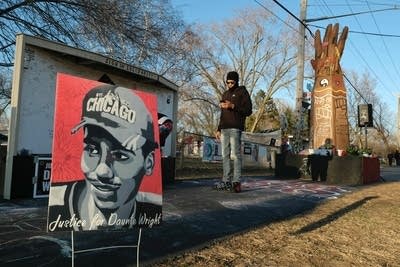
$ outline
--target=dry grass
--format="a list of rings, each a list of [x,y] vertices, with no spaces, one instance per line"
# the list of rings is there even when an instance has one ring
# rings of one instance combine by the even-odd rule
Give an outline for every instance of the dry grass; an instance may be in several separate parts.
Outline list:
[[[338,199],[326,201],[315,209],[307,213],[288,220],[275,223],[254,229],[246,233],[235,235],[221,241],[217,241],[202,249],[167,259],[157,264],[159,266],[299,266],[400,266],[400,182],[387,182],[363,187]]]

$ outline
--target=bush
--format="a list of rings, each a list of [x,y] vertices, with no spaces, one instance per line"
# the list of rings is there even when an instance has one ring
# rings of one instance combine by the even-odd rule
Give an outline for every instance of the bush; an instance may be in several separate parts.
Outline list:
[[[358,146],[354,145],[350,145],[346,150],[349,155],[361,156],[365,154],[371,155],[372,153],[372,149],[370,148],[359,148]]]

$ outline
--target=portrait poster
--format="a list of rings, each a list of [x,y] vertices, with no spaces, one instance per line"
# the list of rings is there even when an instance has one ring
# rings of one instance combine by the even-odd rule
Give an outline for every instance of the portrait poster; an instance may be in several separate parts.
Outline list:
[[[152,227],[160,224],[162,215],[162,193],[161,162],[157,116],[157,99],[156,95],[142,91],[138,88],[126,88],[59,73],[57,76],[52,154],[52,169],[48,213],[47,231],[76,231],[129,228],[138,227]]]

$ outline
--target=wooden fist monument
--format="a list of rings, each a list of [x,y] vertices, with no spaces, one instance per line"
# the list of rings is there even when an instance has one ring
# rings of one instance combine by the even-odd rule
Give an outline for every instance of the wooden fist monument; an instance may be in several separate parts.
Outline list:
[[[339,25],[335,24],[333,27],[330,23],[326,29],[325,35],[323,41],[321,41],[320,33],[317,29],[314,39],[315,49],[315,57],[311,62],[312,66],[315,71],[315,77],[314,88],[312,94],[312,105],[310,122],[311,124],[311,147],[317,148],[324,144],[325,138],[330,138],[337,149],[347,149],[349,142],[349,131],[347,109],[347,96],[344,84],[343,74],[339,63],[345,44],[348,33],[348,27],[344,27],[339,39],[338,36]]]

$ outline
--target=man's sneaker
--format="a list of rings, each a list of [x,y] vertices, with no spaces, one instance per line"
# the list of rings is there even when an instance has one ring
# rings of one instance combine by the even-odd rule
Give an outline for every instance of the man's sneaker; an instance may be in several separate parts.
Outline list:
[[[222,191],[222,190],[226,190],[230,191],[232,187],[231,183],[229,182],[225,182],[221,181],[214,184],[214,189]]]
[[[232,183],[230,182],[225,182],[225,190],[230,191],[232,190]]]
[[[234,182],[232,186],[233,188],[233,192],[238,193],[242,192],[241,191],[241,183],[239,182]]]

